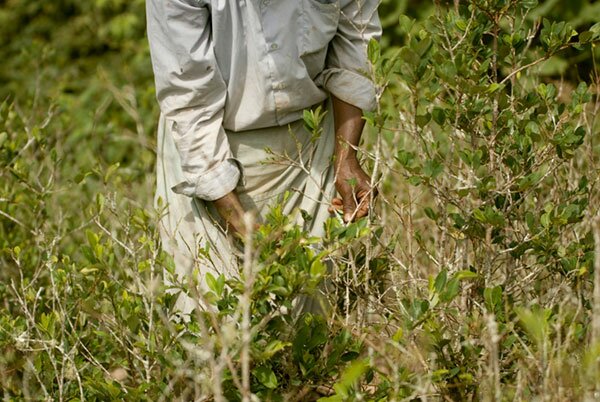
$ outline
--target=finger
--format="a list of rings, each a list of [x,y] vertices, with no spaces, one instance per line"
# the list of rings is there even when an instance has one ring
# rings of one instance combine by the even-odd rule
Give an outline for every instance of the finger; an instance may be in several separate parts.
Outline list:
[[[355,221],[363,217],[368,215],[371,203],[370,190],[364,190],[359,192],[358,196],[359,202],[355,216]]]
[[[368,199],[364,199],[360,204],[356,211],[354,220],[357,220],[368,215],[369,209],[369,201]]]
[[[341,210],[342,208],[342,200],[338,197],[336,197],[332,199],[331,204],[328,209],[329,214],[330,213],[333,213]]]
[[[352,195],[351,195],[342,199],[343,203],[343,216],[344,222],[349,223],[352,219],[356,208],[356,204]]]
[[[333,204],[329,206],[328,210],[331,212],[338,211],[342,211],[344,206],[336,204]]]
[[[342,206],[340,205],[332,205],[328,207],[328,212],[331,214],[338,213],[342,211]]]

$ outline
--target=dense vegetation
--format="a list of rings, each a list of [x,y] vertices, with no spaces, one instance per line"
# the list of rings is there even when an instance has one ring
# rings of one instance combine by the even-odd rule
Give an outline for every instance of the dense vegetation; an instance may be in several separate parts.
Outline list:
[[[0,315],[0,390],[5,400],[321,400],[325,401],[474,400],[595,400],[600,392],[600,277],[593,275],[600,266],[600,228],[598,188],[600,108],[597,46],[600,40],[600,3],[592,1],[480,0],[427,3],[410,0],[383,0],[380,10],[386,33],[380,45],[369,44],[374,77],[381,90],[378,112],[364,116],[369,124],[362,155],[381,191],[373,217],[346,226],[331,218],[325,239],[311,239],[276,208],[253,238],[238,279],[207,277],[211,292],[197,295],[215,308],[184,323],[173,319],[175,297],[165,292],[161,274],[174,268],[168,256],[161,252],[156,223],[161,212],[152,207],[156,106],[144,26],[144,1],[113,0],[35,2],[8,0],[0,3]],[[295,298],[312,292],[325,279],[333,310],[326,316],[293,316]],[[318,134],[319,113],[306,115],[306,123]],[[181,284],[194,293],[197,285]]]

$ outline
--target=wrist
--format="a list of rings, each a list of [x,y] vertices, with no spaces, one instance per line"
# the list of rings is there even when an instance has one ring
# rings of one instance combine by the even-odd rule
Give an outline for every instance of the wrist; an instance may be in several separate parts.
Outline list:
[[[334,166],[336,171],[342,167],[355,167],[360,166],[357,155],[356,151],[352,149],[352,152],[345,151],[339,152],[334,152]]]
[[[243,237],[246,233],[246,228],[244,220],[245,211],[236,192],[232,191],[223,197],[213,201],[215,207],[218,213],[223,220],[226,228],[232,233]]]
[[[234,191],[227,194],[223,197],[213,201],[214,204],[218,211],[223,215],[230,215],[236,213],[243,213],[243,208],[235,191]]]

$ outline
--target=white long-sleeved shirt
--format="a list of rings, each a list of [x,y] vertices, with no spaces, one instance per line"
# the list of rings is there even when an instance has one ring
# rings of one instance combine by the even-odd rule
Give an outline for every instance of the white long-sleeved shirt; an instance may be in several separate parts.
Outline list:
[[[368,76],[367,44],[371,38],[380,39],[381,28],[377,12],[378,0],[147,0],[148,33],[158,102],[177,146],[185,180],[172,188],[175,192],[207,200],[218,199],[235,189],[240,177],[239,168],[232,156],[224,130],[241,131],[288,124],[301,118],[303,110],[324,101],[329,93],[346,102],[365,110],[375,109],[375,88]]]

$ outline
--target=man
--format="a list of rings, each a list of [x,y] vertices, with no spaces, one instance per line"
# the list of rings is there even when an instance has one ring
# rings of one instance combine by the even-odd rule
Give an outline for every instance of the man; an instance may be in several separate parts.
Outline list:
[[[226,234],[233,232],[243,237],[249,229],[243,218],[245,211],[254,212],[260,220],[274,202],[283,202],[286,214],[302,208],[314,218],[306,224],[313,235],[320,235],[330,208],[342,210],[345,222],[367,215],[372,192],[370,178],[359,165],[356,152],[364,124],[362,112],[376,107],[375,87],[368,77],[369,67],[366,51],[369,40],[380,38],[381,29],[377,13],[377,0],[147,0],[148,33],[161,115],[158,134],[157,201],[168,208],[161,227],[164,248],[173,255],[179,277],[184,279],[195,267],[200,272],[223,273],[228,276],[237,274],[234,252]],[[303,110],[325,103],[328,110],[321,135],[315,142],[302,125]],[[188,299],[185,312],[194,307]],[[340,197],[331,199],[336,188]],[[208,244],[201,256],[197,251]],[[285,192],[292,194],[281,201]]]

